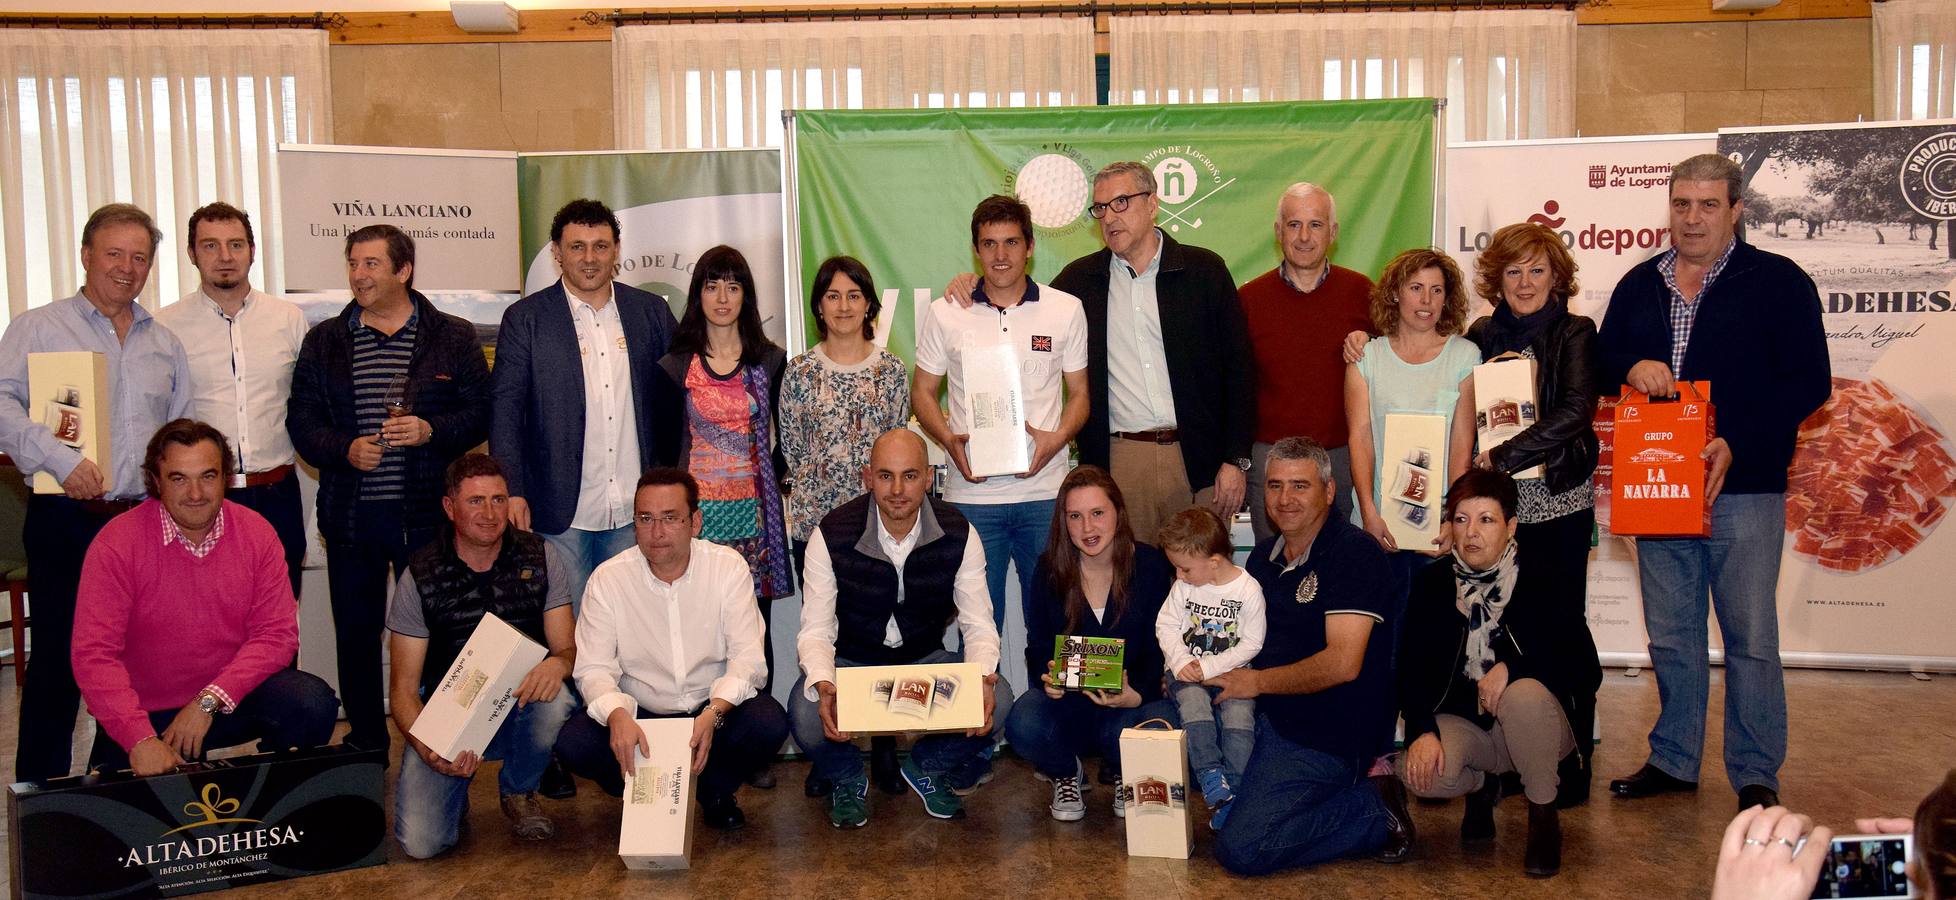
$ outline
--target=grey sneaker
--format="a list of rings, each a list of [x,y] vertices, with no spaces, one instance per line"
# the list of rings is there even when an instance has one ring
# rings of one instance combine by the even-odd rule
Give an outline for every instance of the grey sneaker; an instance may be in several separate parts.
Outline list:
[[[511,821],[513,834],[520,840],[541,841],[554,837],[555,830],[553,821],[544,813],[535,793],[503,795],[500,799],[503,815]]]
[[[1115,785],[1112,806],[1112,810],[1115,817],[1124,819],[1131,789],[1124,783]]]
[[[1052,799],[1049,807],[1052,817],[1059,821],[1078,821],[1084,818],[1086,811],[1081,789],[1080,778],[1076,775],[1052,779]]]

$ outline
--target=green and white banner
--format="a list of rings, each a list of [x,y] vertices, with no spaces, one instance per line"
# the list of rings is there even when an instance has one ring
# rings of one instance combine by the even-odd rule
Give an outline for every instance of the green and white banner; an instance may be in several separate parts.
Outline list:
[[[1317,182],[1335,195],[1342,228],[1333,261],[1372,275],[1403,248],[1434,244],[1436,104],[1430,99],[1401,100],[980,110],[798,111],[791,130],[794,207],[802,284],[828,255],[851,254],[867,264],[884,302],[876,338],[905,359],[911,358],[916,311],[933,299],[954,274],[974,269],[969,227],[971,210],[988,194],[1014,193],[1031,207],[1036,228],[1032,277],[1046,282],[1070,261],[1102,247],[1094,221],[1087,214],[1093,173],[1112,161],[1138,160],[1154,169],[1161,205],[1158,224],[1178,241],[1220,253],[1240,284],[1276,266],[1278,255],[1273,227],[1279,195],[1293,181]],[[813,323],[802,309],[803,337],[813,342]]]
[[[779,150],[748,150],[523,154],[517,161],[524,295],[540,290],[560,277],[549,248],[551,219],[565,202],[583,197],[601,200],[613,209],[620,221],[619,281],[660,294],[670,302],[676,318],[683,313],[693,264],[705,250],[723,243],[742,251],[755,275],[760,311],[771,339],[784,343],[783,307],[786,290],[782,268],[782,207]]]

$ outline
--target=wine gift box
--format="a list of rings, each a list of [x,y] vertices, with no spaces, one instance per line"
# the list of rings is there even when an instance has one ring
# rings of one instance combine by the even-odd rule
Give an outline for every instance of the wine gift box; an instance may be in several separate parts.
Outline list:
[[[687,869],[690,863],[696,773],[692,772],[690,744],[694,720],[689,717],[637,720],[651,749],[650,756],[635,750],[634,773],[625,779],[618,854],[628,869],[657,871]]]
[[[984,709],[981,691],[988,689],[978,665],[959,661],[918,665],[844,667],[836,671],[836,712],[838,729],[849,734],[869,734],[929,731],[966,731],[984,725]]]
[[[453,761],[463,752],[482,754],[517,705],[513,693],[530,671],[548,655],[546,649],[492,613],[484,613],[474,632],[426,702],[409,733],[444,759]]]

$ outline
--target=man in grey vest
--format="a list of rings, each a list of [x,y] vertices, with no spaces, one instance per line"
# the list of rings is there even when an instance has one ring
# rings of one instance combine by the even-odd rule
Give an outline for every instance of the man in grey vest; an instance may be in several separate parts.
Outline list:
[[[498,776],[501,807],[519,840],[543,840],[554,836],[554,826],[535,796],[557,735],[574,708],[571,693],[564,687],[575,661],[574,628],[566,565],[553,547],[534,534],[509,527],[507,480],[496,459],[472,452],[448,466],[442,505],[450,524],[438,539],[411,554],[390,607],[391,714],[408,743],[396,792],[395,836],[409,856],[424,860],[454,847],[466,812],[469,783],[484,758],[503,760]],[[409,734],[427,699],[469,640],[486,612],[493,614],[551,651],[528,674],[515,693],[516,705],[481,756],[466,752],[446,760]]]
[[[903,779],[923,800],[930,815],[946,819],[962,816],[962,798],[990,778],[990,757],[1013,694],[998,675],[999,639],[993,620],[981,539],[954,507],[926,494],[931,478],[924,440],[906,429],[895,429],[877,438],[863,476],[869,492],[834,509],[812,533],[805,558],[801,623],[797,648],[803,675],[791,693],[789,714],[795,743],[812,759],[816,777],[830,783],[830,822],[837,828],[858,828],[868,821],[867,784],[860,755],[836,724],[834,671],[839,667],[966,661],[985,671],[985,724],[963,735],[933,734],[919,739],[901,769]],[[954,619],[962,637],[961,652],[947,650],[942,637]]]

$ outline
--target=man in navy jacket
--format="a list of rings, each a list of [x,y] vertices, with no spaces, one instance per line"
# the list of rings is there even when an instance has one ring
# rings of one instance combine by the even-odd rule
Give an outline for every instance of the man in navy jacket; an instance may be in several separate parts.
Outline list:
[[[1704,451],[1709,467],[1705,496],[1714,506],[1710,538],[1639,539],[1639,563],[1650,654],[1659,681],[1661,712],[1649,738],[1649,761],[1636,774],[1611,782],[1612,793],[1631,798],[1697,788],[1709,684],[1707,597],[1716,610],[1725,646],[1725,763],[1741,807],[1778,805],[1778,773],[1786,751],[1787,715],[1778,647],[1776,592],[1784,531],[1786,476],[1799,425],[1828,399],[1831,389],[1830,363],[1817,292],[1812,279],[1792,261],[1737,240],[1736,227],[1742,215],[1742,174],[1737,164],[1715,153],[1690,157],[1673,169],[1669,192],[1674,248],[1632,270],[1619,282],[1598,337],[1604,378],[1656,396],[1673,394],[1675,380],[1709,381],[1717,434]]]
[[[502,319],[493,376],[493,418],[489,447],[508,475],[510,520],[517,528],[535,532],[552,544],[567,567],[573,605],[581,603],[585,580],[598,564],[634,546],[632,506],[636,481],[645,468],[675,462],[658,457],[653,432],[657,361],[666,353],[677,324],[664,298],[614,281],[620,251],[618,218],[601,201],[579,198],[559,209],[551,225],[551,249],[562,274],[560,281],[511,305]]]

